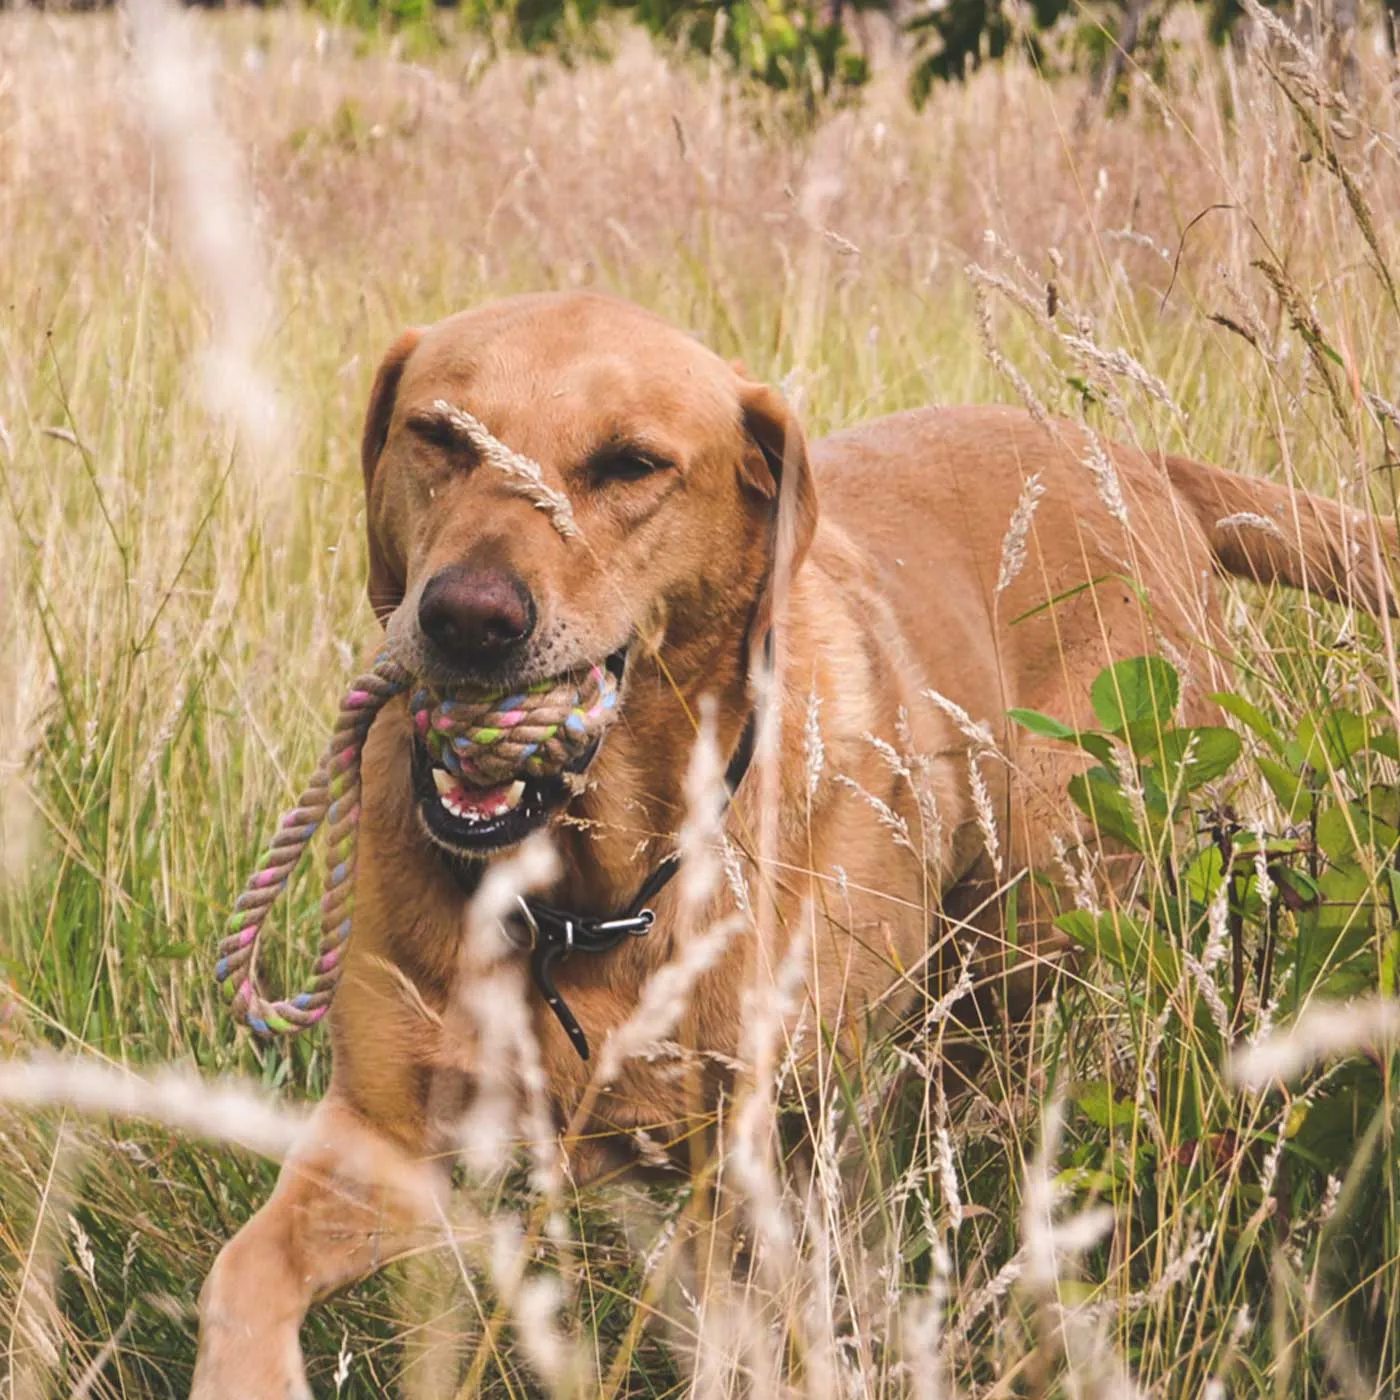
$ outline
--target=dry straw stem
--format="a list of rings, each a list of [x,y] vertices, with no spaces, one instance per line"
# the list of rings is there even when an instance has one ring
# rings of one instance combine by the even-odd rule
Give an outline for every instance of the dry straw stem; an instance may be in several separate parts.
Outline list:
[[[214,1080],[169,1067],[145,1077],[92,1061],[51,1057],[37,1058],[0,1064],[0,1102],[28,1108],[67,1108],[83,1115],[143,1119],[192,1136],[235,1145],[278,1160],[285,1155],[297,1139],[306,1119],[302,1113],[274,1105],[257,1087],[234,1080]]]
[[[1003,541],[996,590],[998,595],[1011,585],[1023,569],[1027,555],[1027,540],[1038,503],[1046,491],[1037,472],[1026,479]]]
[[[983,838],[983,844],[999,879],[1003,868],[1001,845],[992,797],[981,767],[982,759],[987,756],[1001,758],[994,735],[985,721],[975,721],[961,705],[934,689],[925,689],[921,694],[951,720],[968,744],[967,759],[969,789],[978,828]],[[1021,550],[1021,562],[1015,563],[1018,572],[1024,559],[1024,535],[1029,529],[1036,502],[1043,493],[1036,478],[1032,477],[1023,490],[1016,514],[1020,516],[1024,507],[1024,521],[1017,540],[1017,522],[1015,517],[1003,547],[1002,570],[1006,573],[1008,549]]]
[[[1246,12],[1279,46],[1292,52],[1295,61],[1274,65],[1264,45],[1261,63],[1288,100],[1328,168],[1342,186],[1351,214],[1373,260],[1372,267],[1386,290],[1391,307],[1400,314],[1400,300],[1377,229],[1374,213],[1357,179],[1338,152],[1338,143],[1347,143],[1357,136],[1361,126],[1346,95],[1326,81],[1316,55],[1290,30],[1256,0],[1243,0]],[[1328,127],[1324,133],[1318,114],[1328,114]]]
[[[776,1133],[776,1050],[806,976],[809,963],[811,910],[804,907],[795,929],[790,932],[787,948],[769,983],[759,979],[746,991],[740,1057],[753,1067],[752,1078],[731,1125],[728,1158],[732,1179],[744,1196],[759,1248],[759,1266],[772,1287],[791,1275],[795,1233],[783,1203],[783,1185],[775,1165]]]
[[[637,1005],[626,1021],[610,1035],[601,1054],[597,1074],[599,1084],[614,1083],[627,1059],[648,1054],[670,1035],[689,1007],[697,983],[719,961],[731,940],[749,924],[746,918],[738,915],[718,920],[705,931],[683,939],[676,957],[652,974],[644,986]]]
[[[1263,1090],[1275,1083],[1293,1081],[1310,1066],[1327,1059],[1363,1051],[1374,1054],[1389,1052],[1400,1038],[1400,1002],[1376,995],[1344,1003],[1313,1003],[1307,1006],[1289,1029],[1273,1032],[1256,1043],[1234,1052],[1230,1061],[1230,1076],[1236,1084],[1253,1091]]]
[[[140,94],[153,141],[170,174],[181,241],[203,293],[212,331],[201,365],[201,390],[208,409],[232,422],[264,487],[273,483],[272,468],[282,466],[281,409],[262,361],[275,307],[263,272],[269,263],[253,214],[251,196],[238,151],[221,124],[212,99],[211,58],[188,17],[167,0],[130,0],[126,7],[132,30],[132,53]]]
[[[897,844],[913,854],[918,855],[919,851],[912,838],[907,821],[890,807],[883,799],[862,787],[856,780],[845,774],[837,774],[833,781],[849,790],[871,809],[880,825],[886,829]]]
[[[1121,348],[1106,350],[1084,336],[1061,335],[1062,341],[1080,361],[1098,377],[1105,381],[1122,378],[1137,386],[1148,397],[1161,403],[1179,418],[1184,419],[1185,415],[1162,380],[1151,373],[1129,353]]]
[[[935,1158],[937,1162],[944,1206],[951,1230],[956,1233],[964,1221],[964,1209],[952,1141],[946,1092],[941,1076],[936,1085],[936,1147]]]
[[[39,1400],[53,1393],[60,1369],[66,1328],[58,1300],[61,1266],[60,1254],[65,1216],[76,1225],[69,1212],[74,1201],[75,1180],[79,1176],[82,1154],[68,1125],[61,1124],[48,1158],[38,1195],[37,1209],[14,1288],[14,1302],[6,1337],[4,1367],[13,1400]]]
[[[677,842],[682,859],[678,952],[648,979],[631,1014],[606,1040],[586,1091],[563,1135],[567,1143],[586,1128],[599,1092],[618,1078],[629,1059],[655,1052],[688,1009],[696,983],[723,954],[731,938],[749,922],[743,915],[720,920],[701,933],[692,932],[694,920],[720,881],[717,851],[726,804],[722,762],[714,736],[716,708],[711,696],[700,703],[700,723],[686,780],[687,812]],[[512,1089],[523,1086],[527,1094],[526,1140],[536,1145],[537,1183],[551,1194],[557,1190],[557,1159],[542,1158],[543,1077],[523,998],[523,980],[509,980],[501,970],[486,978],[466,972],[461,996],[475,1023],[482,1058],[477,1099],[462,1128],[461,1139],[472,1164],[486,1171],[502,1167],[510,1138]],[[500,957],[499,921],[512,911],[517,896],[546,884],[558,868],[545,837],[536,837],[513,860],[491,868],[469,911],[470,943],[478,949],[478,959]],[[580,1364],[578,1355],[553,1328],[538,1335],[527,1348],[532,1366],[552,1390],[565,1393]],[[521,1334],[556,1313],[563,1297],[554,1281],[541,1276],[509,1291]],[[519,1254],[522,1265],[535,1243],[541,1219],[538,1211],[530,1232],[522,1237]],[[513,1045],[518,1051],[515,1065],[507,1054]]]
[[[714,696],[706,695],[700,699],[698,730],[692,746],[684,788],[686,811],[677,840],[677,851],[681,859],[682,919],[687,923],[697,915],[718,884],[720,869],[719,853],[723,823],[729,800],[724,781],[724,766],[716,736],[718,709]]]
[[[1268,257],[1258,257],[1251,264],[1262,273],[1273,289],[1294,328],[1302,338],[1315,373],[1325,389],[1336,422],[1354,451],[1359,445],[1358,426],[1342,386],[1338,384],[1323,328],[1306,302],[1302,293],[1285,270]]]
[[[1281,540],[1287,539],[1277,521],[1253,512],[1242,511],[1218,519],[1215,523],[1215,529],[1236,528],[1243,528],[1256,530],[1262,533],[1269,534]]]
[[[821,697],[814,689],[808,697],[804,723],[803,746],[807,779],[807,794],[810,799],[816,795],[826,765],[826,755],[821,726]]]
[[[444,425],[470,445],[483,463],[502,473],[512,491],[524,497],[547,515],[557,531],[565,539],[576,538],[579,534],[568,495],[546,483],[542,467],[538,463],[504,444],[489,431],[482,422],[468,411],[439,399],[432,404],[432,412],[440,418]]]
[[[558,856],[548,836],[537,832],[510,859],[491,864],[467,908],[455,1014],[465,1022],[477,1051],[473,1066],[477,1092],[457,1134],[466,1163],[475,1171],[488,1175],[507,1166],[513,1146],[522,1140],[531,1154],[535,1186],[548,1195],[558,1189],[561,1164],[548,1104],[548,1086],[528,998],[525,968],[518,949],[505,932],[505,923],[517,915],[519,898],[546,888],[559,874]]]
[[[1048,409],[1029,381],[1001,350],[997,344],[990,306],[981,283],[973,277],[974,265],[969,264],[967,270],[969,278],[973,280],[973,291],[976,308],[978,329],[987,358],[995,370],[1008,381],[1027,410],[1047,431],[1058,433]]]
[[[1085,1307],[1065,1307],[1060,1298],[1062,1283],[1076,1272],[1079,1257],[1097,1245],[1115,1226],[1115,1214],[1108,1206],[1092,1206],[1061,1220],[1055,1219],[1058,1195],[1053,1169],[1063,1126],[1063,1103],[1055,1099],[1044,1113],[1040,1150],[1026,1172],[1022,1212],[1022,1226],[1026,1258],[1024,1283],[1038,1304],[1036,1316],[1037,1348],[1029,1363],[1031,1389],[1044,1384],[1054,1363],[1062,1356],[1073,1384],[1091,1394],[1128,1398],[1141,1395],[1126,1366],[1110,1345],[1100,1321]]]
[[[1214,975],[1216,969],[1228,951],[1229,943],[1228,916],[1230,881],[1223,880],[1208,909],[1208,931],[1206,943],[1199,960],[1187,950],[1182,953],[1184,966],[1195,982],[1198,990],[1224,1043],[1229,1043],[1232,1037],[1231,1020]]]

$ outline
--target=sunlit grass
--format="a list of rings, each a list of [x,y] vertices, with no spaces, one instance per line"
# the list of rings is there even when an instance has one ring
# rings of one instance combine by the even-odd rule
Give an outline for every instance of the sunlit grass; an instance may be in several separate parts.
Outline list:
[[[364,593],[359,421],[376,358],[401,328],[507,291],[596,284],[639,299],[786,388],[814,432],[929,401],[1017,400],[1018,390],[986,355],[968,261],[986,269],[993,344],[1048,407],[1126,437],[1392,509],[1390,436],[1400,431],[1400,319],[1384,288],[1400,206],[1395,114],[1379,59],[1365,77],[1363,110],[1329,147],[1354,178],[1349,193],[1261,63],[1210,51],[1185,19],[1165,91],[1137,87],[1122,117],[1076,131],[1077,81],[1054,86],[1015,60],[907,110],[897,74],[807,131],[777,106],[627,40],[613,64],[573,71],[516,58],[482,71],[469,42],[414,61],[294,13],[188,18],[191,43],[219,67],[217,113],[247,171],[258,256],[237,268],[202,253],[166,135],[151,145],[141,83],[113,16],[2,16],[0,117],[8,171],[0,186],[0,667],[0,966],[13,988],[0,1010],[0,1045],[17,1052],[41,1044],[117,1064],[246,1073],[294,1098],[318,1096],[328,1072],[322,1039],[262,1050],[234,1034],[210,982],[211,945],[266,832],[316,760],[340,685],[376,634]],[[1153,1013],[1119,986],[1086,978],[1045,1009],[1015,1053],[998,1053],[947,1111],[962,1224],[954,1226],[938,1093],[891,1045],[873,1047],[808,1157],[794,1145],[794,1191],[810,1191],[831,1296],[830,1355],[806,1355],[794,1373],[809,1389],[894,1394],[917,1388],[882,1330],[903,1313],[911,1337],[936,1296],[958,1393],[1052,1387],[1046,1299],[1025,1287],[1021,1208],[1049,1093],[1112,1076],[1126,1049],[1151,1043]],[[1367,1394],[1392,1387],[1400,1236],[1391,1120],[1338,1124],[1358,1142],[1350,1227],[1331,1228],[1311,1197],[1265,1206],[1258,1184],[1282,1105],[1234,1099],[1226,1116],[1254,1149],[1217,1174],[1183,1154],[1143,1167],[1141,1130],[1070,1114],[1058,1156],[1080,1205],[1107,1204],[1132,1226],[1084,1255],[1106,1337],[1154,1394],[1194,1394],[1222,1374],[1236,1393],[1338,1394],[1341,1362],[1359,1344]],[[182,1394],[193,1356],[192,1301],[217,1248],[270,1190],[268,1163],[141,1125],[6,1113],[0,1121],[0,1332],[15,1394],[68,1393],[113,1336],[94,1395]],[[603,1375],[637,1395],[677,1393],[690,1376],[695,1281],[655,1243],[667,1220],[704,1234],[712,1198],[707,1185],[634,1196],[622,1216],[606,1194],[579,1199],[575,1311]],[[327,1394],[343,1351],[346,1394],[430,1393],[463,1362],[491,1393],[522,1393],[534,1373],[509,1332],[485,1345],[490,1290],[473,1300],[449,1277],[377,1278],[314,1313],[305,1340],[314,1384]],[[1282,726],[1350,694],[1364,710],[1396,705],[1389,636],[1308,603],[1235,590],[1241,687]],[[248,287],[219,277],[259,278],[272,313],[263,342],[232,342],[276,397],[278,433],[252,444],[236,377],[210,391],[200,366]],[[310,880],[293,890],[268,951],[272,973],[298,973],[316,921]],[[745,1294],[753,1318],[796,1317],[814,1296],[817,1271]],[[1096,376],[1063,335],[1129,354],[1143,372]],[[1259,261],[1317,324],[1299,334]],[[1378,935],[1374,962],[1394,992],[1394,954]],[[1266,811],[1259,782],[1234,800]]]

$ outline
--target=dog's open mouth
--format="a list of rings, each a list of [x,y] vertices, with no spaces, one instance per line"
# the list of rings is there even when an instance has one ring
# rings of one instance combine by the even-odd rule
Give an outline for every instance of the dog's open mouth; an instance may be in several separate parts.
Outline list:
[[[413,744],[412,777],[419,818],[430,840],[454,856],[482,856],[513,846],[544,825],[565,806],[576,789],[576,779],[590,766],[602,743],[601,731],[557,771],[542,773],[529,771],[540,761],[522,758],[518,771],[504,780],[483,785],[469,765],[455,761],[452,744],[428,744],[420,727]],[[602,664],[611,679],[609,709],[621,684],[628,651],[623,646]]]
[[[572,793],[567,774],[582,773],[597,752],[598,743],[561,774],[545,778],[520,777],[507,784],[483,788],[469,784],[434,762],[423,743],[414,741],[413,779],[420,817],[432,841],[457,855],[483,855],[515,844],[543,825],[566,804]]]

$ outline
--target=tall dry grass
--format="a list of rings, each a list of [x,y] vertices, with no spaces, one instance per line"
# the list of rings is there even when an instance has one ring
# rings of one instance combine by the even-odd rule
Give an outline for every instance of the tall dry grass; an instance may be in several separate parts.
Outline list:
[[[89,1063],[13,1082],[52,1107],[0,1119],[0,1329],[11,1394],[178,1395],[190,1374],[194,1292],[218,1245],[269,1190],[269,1163],[189,1133],[273,1151],[290,1125],[234,1098],[190,1098],[187,1080],[102,1080],[170,1063],[208,1075],[238,1072],[291,1100],[317,1094],[327,1074],[320,1042],[262,1049],[235,1038],[210,989],[208,948],[266,828],[316,757],[339,682],[374,628],[364,600],[358,423],[376,356],[401,327],[510,290],[597,284],[639,299],[786,387],[815,431],[918,403],[1023,398],[1142,442],[1313,485],[1358,503],[1388,480],[1400,319],[1386,285],[1400,206],[1396,118],[1382,59],[1368,56],[1354,110],[1339,108],[1304,51],[1212,52],[1180,14],[1165,85],[1136,80],[1126,114],[1079,129],[1080,86],[1008,61],[910,111],[891,73],[856,106],[800,127],[783,108],[626,37],[612,63],[567,70],[522,57],[487,65],[469,40],[419,59],[296,14],[171,15],[149,1],[121,16],[0,15],[0,238],[0,579],[2,865],[0,1041],[17,1056],[45,1044]],[[731,1125],[730,1154],[703,1164],[695,1183],[599,1197],[497,1171],[449,1206],[433,1249],[315,1313],[305,1341],[318,1391],[339,1394],[793,1392],[820,1394],[1387,1394],[1392,1387],[1400,1215],[1384,1173],[1373,1273],[1337,1286],[1328,1252],[1367,1172],[1317,1202],[1289,1200],[1275,1102],[1241,1094],[1232,1131],[1260,1149],[1214,1177],[1171,1141],[1146,1180],[1103,1170],[1091,1130],[1060,1102],[1067,1088],[1128,1062],[1125,1101],[1144,1104],[1153,1030],[1122,987],[1066,986],[1015,1057],[997,1055],[972,1090],[950,1104],[931,1068],[958,1032],[941,1002],[928,1007],[924,1043],[875,1046],[809,1117],[770,1137],[766,1098]],[[1286,718],[1320,690],[1353,690],[1394,709],[1393,660],[1357,647],[1338,614],[1254,597],[1233,611],[1249,693]],[[773,1029],[777,990],[753,1015],[751,1054],[780,1104],[796,1058]],[[303,890],[286,915],[285,971],[295,971],[312,897]],[[643,1039],[661,1037],[685,968],[647,1004]],[[703,1265],[740,1236],[749,1271]],[[1350,1335],[1357,1308],[1383,1335]],[[136,1118],[90,1116],[99,1101]]]

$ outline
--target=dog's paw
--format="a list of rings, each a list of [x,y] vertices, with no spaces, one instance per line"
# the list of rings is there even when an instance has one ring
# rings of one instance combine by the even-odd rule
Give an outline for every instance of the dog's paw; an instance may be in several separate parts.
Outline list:
[[[256,1230],[246,1230],[224,1247],[204,1285],[199,1300],[200,1335],[190,1400],[313,1400],[306,1378],[298,1331],[304,1309],[279,1264],[278,1252],[261,1250]]]
[[[312,1400],[312,1393],[306,1379],[299,1342],[295,1334],[288,1337],[254,1336],[248,1327],[223,1325],[206,1316],[202,1321],[199,1350],[189,1400]]]

